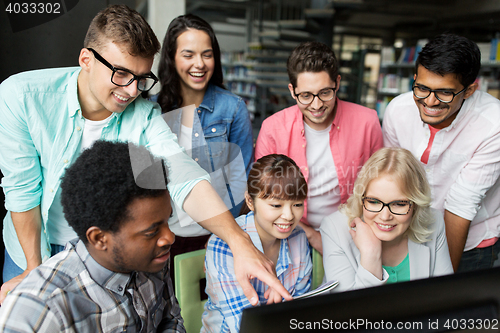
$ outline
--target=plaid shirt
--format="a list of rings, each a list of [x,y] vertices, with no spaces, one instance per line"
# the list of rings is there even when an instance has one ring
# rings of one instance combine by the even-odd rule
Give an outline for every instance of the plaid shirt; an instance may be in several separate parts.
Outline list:
[[[98,264],[90,255],[82,241],[73,240],[67,245],[66,249],[31,272],[8,296],[0,308],[0,332],[162,332],[185,332],[178,304],[174,294],[168,272],[168,262],[163,271],[153,274],[139,273],[125,274],[112,272]]]
[[[235,277],[233,257],[228,245],[222,240],[213,234],[208,243],[205,261],[207,284],[206,291],[208,298],[202,318],[203,326],[200,332],[239,332],[241,317],[243,309],[251,306]],[[309,291],[311,284],[312,261],[309,245],[305,232],[297,226],[288,238],[281,240],[279,255],[276,267],[277,277],[292,296],[297,296]],[[259,251],[264,252],[260,238],[255,226],[254,215],[251,211],[247,216],[240,216],[236,220],[243,230],[248,233],[253,243]],[[252,284],[258,295],[260,304],[266,304],[267,300],[263,296],[268,287],[258,279],[253,279]]]

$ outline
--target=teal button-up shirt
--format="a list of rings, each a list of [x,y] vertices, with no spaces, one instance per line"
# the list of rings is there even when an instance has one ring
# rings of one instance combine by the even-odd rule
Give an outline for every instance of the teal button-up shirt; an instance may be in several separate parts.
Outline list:
[[[5,195],[5,206],[8,212],[4,220],[3,238],[7,251],[16,264],[23,269],[26,267],[26,260],[13,225],[10,212],[24,212],[40,205],[42,217],[41,240],[42,261],[50,257],[50,236],[47,232],[48,213],[60,184],[60,179],[65,169],[79,155],[81,138],[85,124],[78,98],[77,83],[80,67],[39,70],[21,73],[10,77],[0,85],[0,167],[4,175],[2,185]],[[209,175],[191,159],[177,143],[177,139],[163,119],[158,105],[139,97],[121,113],[113,113],[109,122],[102,130],[101,139],[105,140],[130,142],[148,147],[154,155],[165,158],[169,171],[169,190],[172,198],[181,208],[184,200],[196,183],[203,179],[210,180]]]

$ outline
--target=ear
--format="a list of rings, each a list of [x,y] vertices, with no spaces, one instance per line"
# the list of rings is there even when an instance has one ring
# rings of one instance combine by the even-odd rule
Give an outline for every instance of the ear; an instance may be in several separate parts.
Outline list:
[[[414,74],[414,78],[413,76],[414,80],[415,81],[416,81],[417,75],[418,74]]]
[[[86,235],[89,245],[93,246],[96,250],[103,251],[107,250],[107,232],[102,231],[101,229],[95,226],[92,226],[87,230]]]
[[[290,93],[292,97],[292,98],[296,100],[296,97],[294,92],[294,88],[292,84],[290,83],[289,82],[288,86]]]
[[[79,57],[79,64],[82,68],[84,70],[89,71],[91,67],[92,62],[91,61],[92,57],[91,56],[91,51],[90,51],[86,48],[82,48]]]
[[[470,97],[478,88],[478,84],[479,83],[475,82],[469,86],[466,90],[464,95],[464,99],[466,99]]]
[[[340,87],[341,75],[338,75],[336,81],[336,91],[337,93]]]
[[[250,196],[246,190],[245,195],[245,200],[248,207],[251,211],[254,211],[254,207],[253,200]]]

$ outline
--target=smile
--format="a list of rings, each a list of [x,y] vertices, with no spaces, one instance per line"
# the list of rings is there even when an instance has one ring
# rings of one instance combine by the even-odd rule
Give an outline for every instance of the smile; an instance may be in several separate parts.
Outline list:
[[[422,105],[424,109],[425,114],[426,114],[431,116],[440,114],[440,113],[444,112],[449,108],[447,107],[435,108],[431,108],[423,104]]]
[[[126,102],[131,98],[129,97],[127,98],[122,96],[115,93],[112,94],[118,99],[124,102]]]
[[[281,224],[275,223],[275,224],[279,231],[286,232],[291,230],[292,224]]]
[[[194,77],[200,78],[205,76],[205,73],[203,72],[189,72],[189,76],[190,75]]]
[[[396,226],[396,225],[385,224],[377,223],[375,221],[375,223],[380,230],[385,231],[389,231],[393,230]]]
[[[314,117],[318,118],[324,115],[324,114],[326,110],[326,107],[325,109],[321,109],[316,111],[313,111],[309,110],[310,114]]]

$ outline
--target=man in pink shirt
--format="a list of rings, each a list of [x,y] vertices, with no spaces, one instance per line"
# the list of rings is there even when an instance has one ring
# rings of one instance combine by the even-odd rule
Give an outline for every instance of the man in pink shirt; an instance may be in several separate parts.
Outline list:
[[[339,100],[336,95],[340,86],[339,66],[334,53],[327,45],[317,42],[307,42],[300,45],[292,51],[287,63],[287,69],[290,81],[289,89],[292,96],[298,103],[269,117],[263,123],[255,146],[255,159],[270,154],[283,154],[292,158],[300,168],[307,180],[309,191],[304,214],[300,224],[305,231],[310,244],[322,254],[321,236],[318,230],[324,217],[336,211],[341,203],[345,203],[353,190],[353,184],[362,165],[373,153],[383,146],[383,142],[380,124],[375,111],[359,105]]]
[[[383,122],[384,142],[386,146],[398,146],[408,149],[422,162],[432,189],[432,207],[441,210],[444,215],[447,237],[451,260],[455,271],[467,271],[492,267],[500,248],[499,236],[500,230],[500,101],[487,93],[477,90],[478,86],[475,81],[479,72],[481,58],[479,49],[475,43],[463,37],[450,34],[443,34],[432,39],[420,52],[416,62],[416,71],[413,91],[398,96],[387,107]]]

